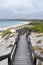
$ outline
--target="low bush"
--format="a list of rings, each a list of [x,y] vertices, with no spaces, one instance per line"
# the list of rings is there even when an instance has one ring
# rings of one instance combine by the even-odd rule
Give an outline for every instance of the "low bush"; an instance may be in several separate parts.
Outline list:
[[[42,42],[43,41],[39,40],[37,42],[38,44]]]

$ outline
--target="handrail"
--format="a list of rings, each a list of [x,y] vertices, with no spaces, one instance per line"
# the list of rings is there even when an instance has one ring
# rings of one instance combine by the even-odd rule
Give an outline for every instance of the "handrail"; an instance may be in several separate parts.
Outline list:
[[[35,65],[36,65],[37,58],[38,59],[40,59],[38,60],[43,61],[43,58],[40,54],[40,56],[36,54],[38,53],[35,53],[35,51],[31,43],[30,36],[28,41],[28,37],[26,37],[26,38],[28,42],[29,44],[30,42],[29,47],[31,52],[30,52],[32,56],[32,52],[34,56],[34,60],[32,57],[33,63]],[[27,36],[29,36],[28,34]]]
[[[4,60],[4,59],[8,58],[8,65],[11,65],[12,63],[13,58],[15,55],[15,54],[17,47],[18,44],[17,44],[19,40],[19,36],[20,38],[19,34],[15,40],[15,43],[10,53],[6,54],[7,55],[0,56],[0,61]],[[12,51],[13,53],[13,56],[11,60]],[[14,48],[15,46],[15,50]],[[13,51],[14,50],[14,53]]]
[[[2,61],[4,59],[8,58],[10,55],[10,53],[2,56],[0,56],[0,61]]]

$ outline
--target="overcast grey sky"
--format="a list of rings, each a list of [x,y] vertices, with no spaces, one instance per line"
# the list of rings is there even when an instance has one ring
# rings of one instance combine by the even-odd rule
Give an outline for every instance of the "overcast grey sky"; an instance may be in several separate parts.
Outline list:
[[[36,18],[43,19],[43,0],[0,0],[0,19],[1,19],[5,18],[3,19],[8,18],[24,18],[33,19],[31,18],[35,19],[34,18],[38,19]]]

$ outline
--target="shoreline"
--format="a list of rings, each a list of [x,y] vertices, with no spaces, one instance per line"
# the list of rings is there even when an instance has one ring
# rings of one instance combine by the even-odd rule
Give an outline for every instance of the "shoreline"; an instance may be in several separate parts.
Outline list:
[[[11,26],[9,25],[10,26],[6,26],[4,27],[5,26],[0,27],[0,31],[8,29],[14,27],[22,26],[23,25],[31,23],[32,22],[25,22],[24,24],[20,24]]]

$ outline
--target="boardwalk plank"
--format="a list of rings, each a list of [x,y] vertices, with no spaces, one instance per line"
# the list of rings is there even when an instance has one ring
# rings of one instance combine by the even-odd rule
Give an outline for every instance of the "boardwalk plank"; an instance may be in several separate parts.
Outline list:
[[[18,42],[18,47],[16,53],[15,58],[13,62],[13,65],[33,65],[31,64],[30,53],[28,48],[28,44],[26,40],[26,34],[25,34],[21,36],[20,39],[19,44]]]

